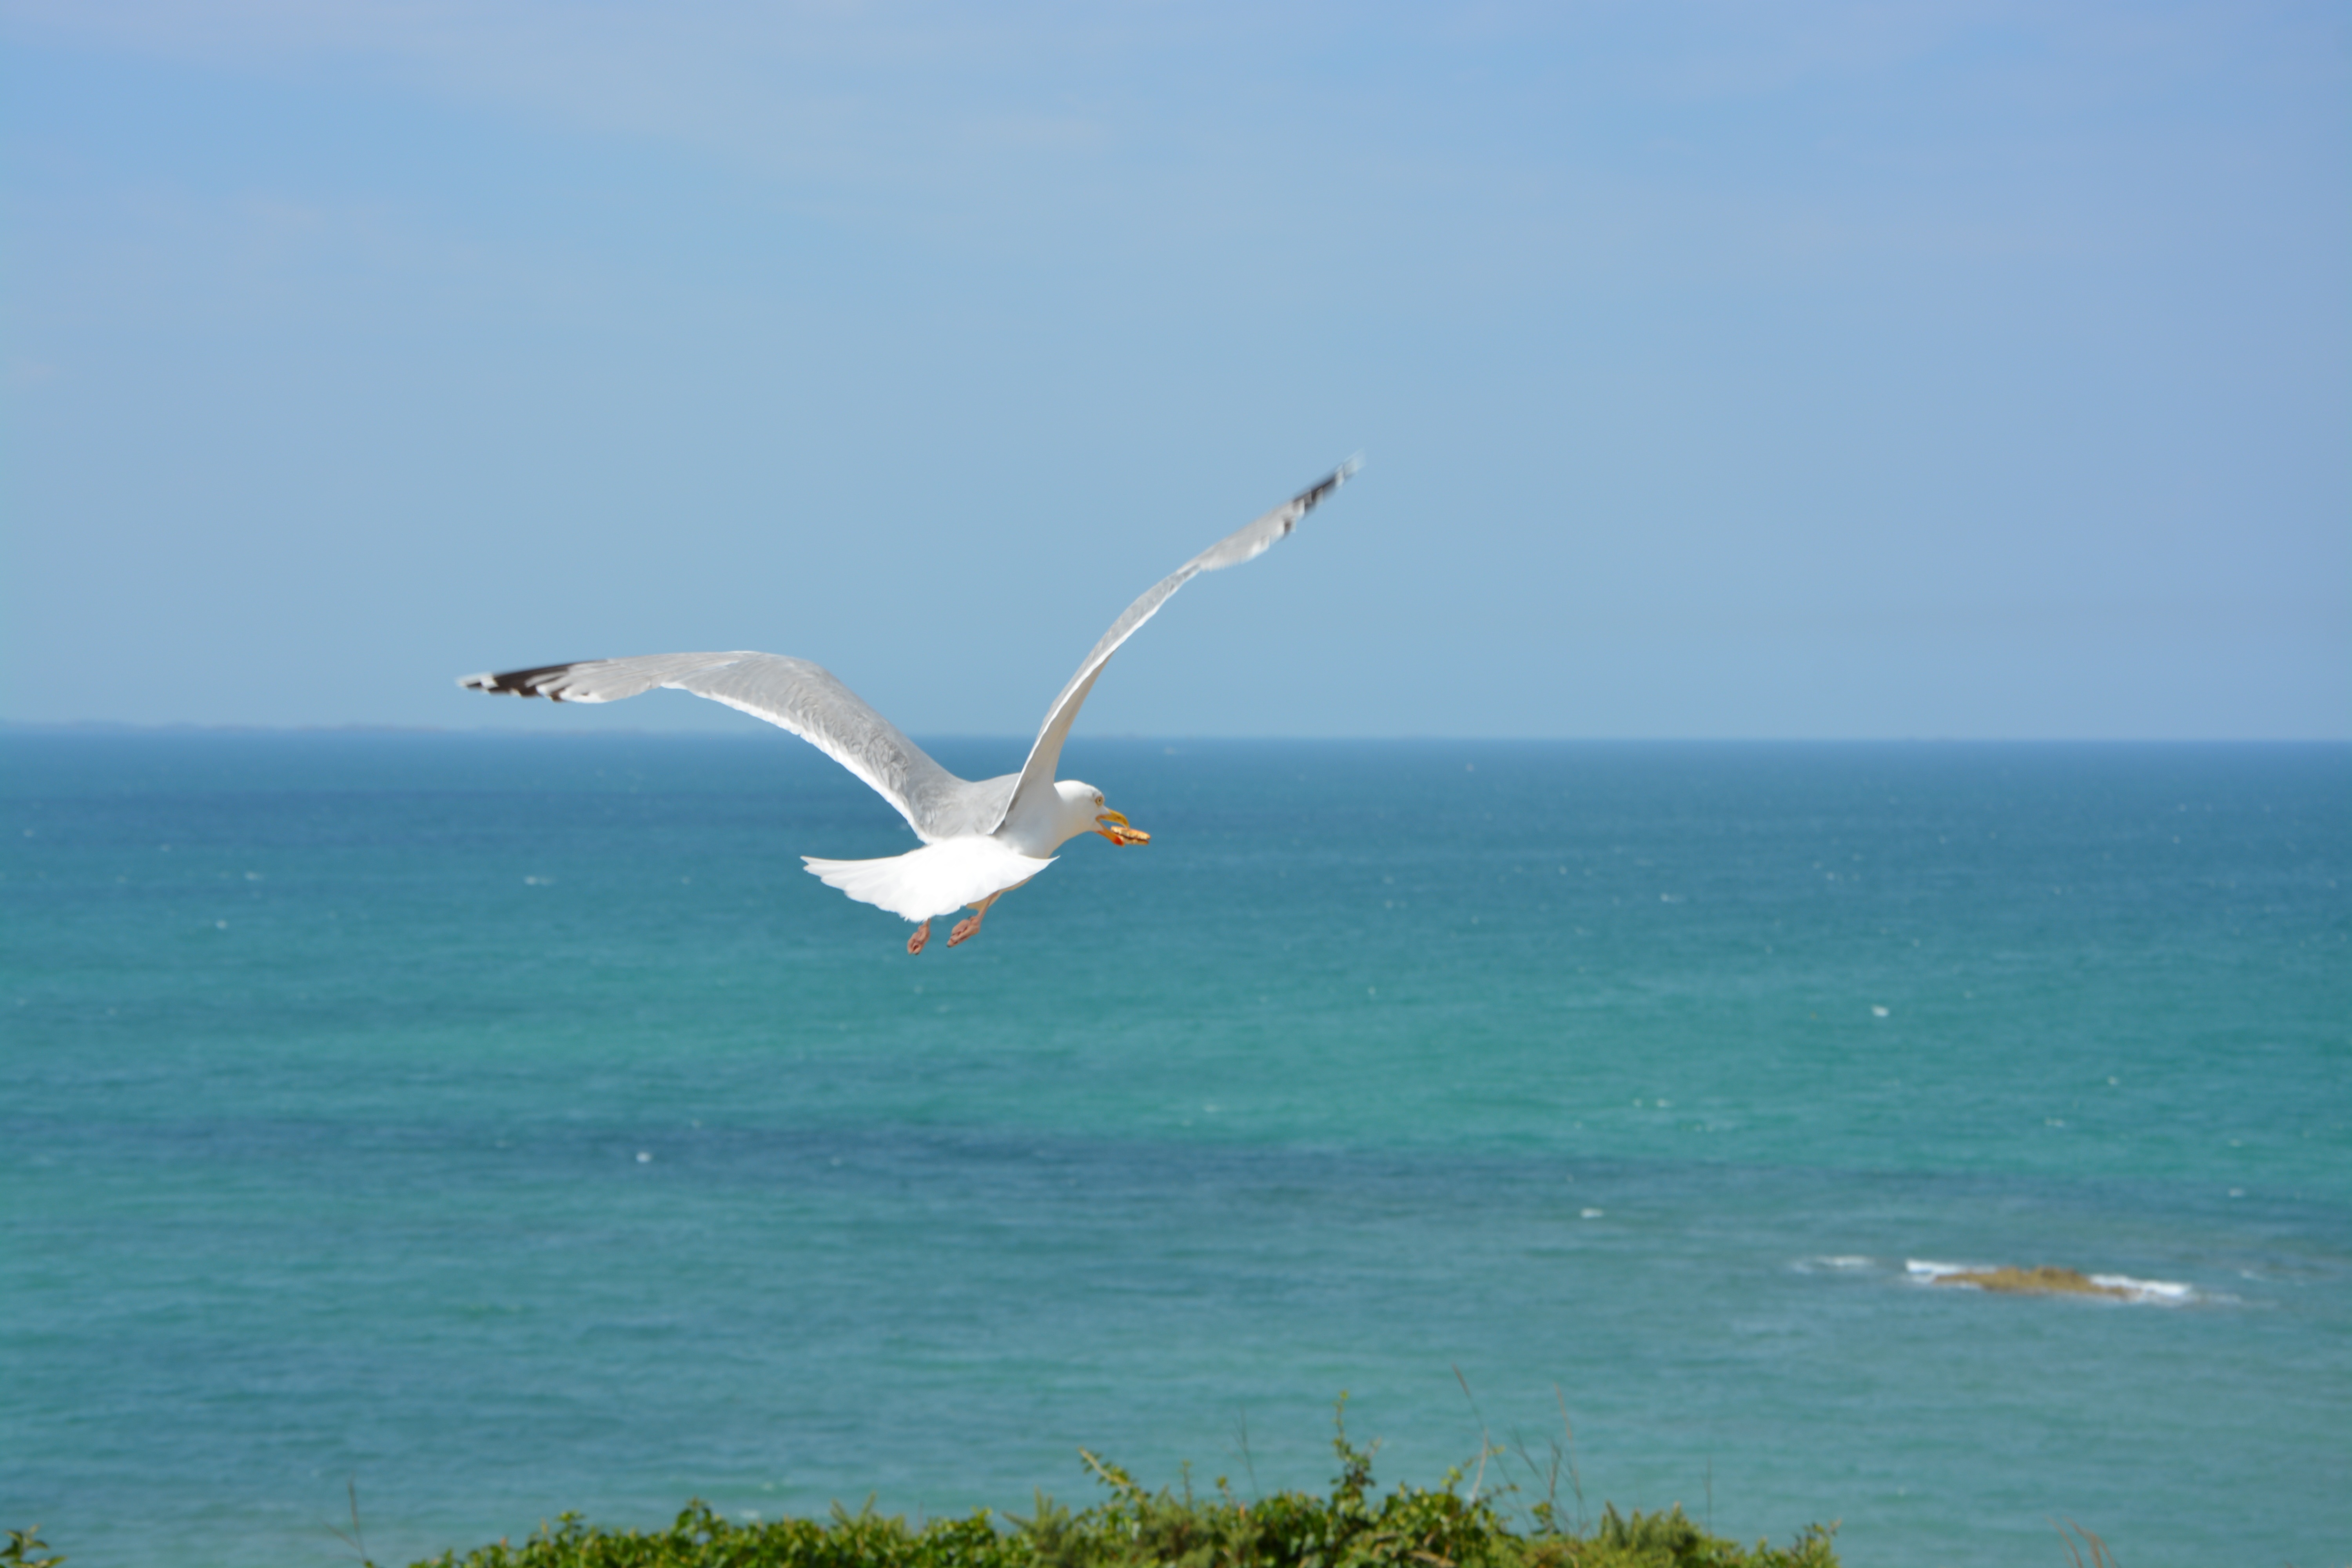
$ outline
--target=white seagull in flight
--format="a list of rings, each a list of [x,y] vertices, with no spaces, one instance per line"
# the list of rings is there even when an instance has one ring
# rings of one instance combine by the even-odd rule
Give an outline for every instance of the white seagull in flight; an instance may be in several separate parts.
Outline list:
[[[953,928],[950,947],[974,935],[993,901],[1044,870],[1064,841],[1092,831],[1119,846],[1150,842],[1092,784],[1054,778],[1063,744],[1084,701],[1111,655],[1194,575],[1246,562],[1262,553],[1359,468],[1352,458],[1321,481],[1201,552],[1132,603],[1099,640],[1053,702],[1021,772],[974,783],[952,775],[825,669],[805,659],[753,651],[684,653],[586,661],[460,678],[459,685],[478,691],[579,702],[613,702],[660,687],[688,690],[752,714],[808,741],[880,794],[911,826],[924,846],[897,857],[848,862],[803,857],[808,871],[849,896],[919,923],[906,948],[911,955],[924,950],[932,919],[968,906],[974,912]]]

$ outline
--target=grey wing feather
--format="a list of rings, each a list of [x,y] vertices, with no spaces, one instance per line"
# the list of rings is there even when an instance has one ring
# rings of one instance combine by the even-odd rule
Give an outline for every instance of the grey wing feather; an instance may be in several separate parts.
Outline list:
[[[745,711],[805,739],[884,796],[927,842],[993,828],[1012,794],[1010,777],[975,784],[951,774],[824,668],[807,660],[752,651],[673,654],[586,661],[462,678],[458,684],[475,690],[574,702],[614,702],[658,687],[687,690]]]
[[[1053,784],[1060,752],[1075,718],[1109,657],[1188,582],[1202,572],[1220,570],[1254,559],[1292,531],[1300,520],[1360,468],[1360,458],[1351,458],[1317,484],[1207,548],[1134,601],[1103,636],[1054,701],[1005,806],[1005,816]]]

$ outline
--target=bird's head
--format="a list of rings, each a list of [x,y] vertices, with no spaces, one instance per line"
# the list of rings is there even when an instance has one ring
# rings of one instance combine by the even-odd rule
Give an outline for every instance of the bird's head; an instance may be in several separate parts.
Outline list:
[[[1124,814],[1108,808],[1102,792],[1081,782],[1065,779],[1055,785],[1068,810],[1091,823],[1078,831],[1092,831],[1118,846],[1149,844],[1151,835],[1130,826]]]

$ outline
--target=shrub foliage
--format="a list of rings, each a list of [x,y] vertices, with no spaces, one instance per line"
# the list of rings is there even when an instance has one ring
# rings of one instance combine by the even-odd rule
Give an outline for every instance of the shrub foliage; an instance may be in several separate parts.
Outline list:
[[[1836,1568],[1832,1527],[1807,1526],[1787,1548],[1743,1547],[1705,1531],[1676,1506],[1660,1513],[1622,1515],[1611,1504],[1589,1526],[1565,1519],[1554,1498],[1533,1504],[1531,1526],[1518,1530],[1455,1470],[1433,1491],[1405,1485],[1376,1497],[1372,1481],[1373,1449],[1354,1447],[1342,1426],[1334,1440],[1341,1468],[1328,1498],[1286,1491],[1244,1503],[1220,1479],[1213,1494],[1146,1489],[1117,1465],[1084,1456],[1110,1496],[1077,1513],[1039,1493],[1030,1516],[979,1514],[909,1527],[901,1518],[835,1506],[829,1519],[735,1523],[695,1501],[666,1531],[602,1531],[568,1513],[518,1547],[500,1542],[459,1556],[452,1552],[417,1568]]]

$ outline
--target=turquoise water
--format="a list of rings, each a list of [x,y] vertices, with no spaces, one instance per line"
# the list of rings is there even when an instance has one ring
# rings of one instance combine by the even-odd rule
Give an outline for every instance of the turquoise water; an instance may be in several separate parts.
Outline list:
[[[820,1510],[835,1497],[919,1514],[1088,1498],[1081,1444],[1159,1481],[1227,1474],[1242,1490],[1325,1482],[1333,1398],[1391,1479],[1433,1483],[1491,1433],[1543,1463],[1568,1415],[1586,1506],[1683,1504],[1743,1538],[1837,1518],[1853,1564],[2062,1563],[2047,1515],[2090,1525],[2132,1566],[2352,1560],[2352,751],[2347,748],[1076,742],[1065,763],[1157,837],[1148,850],[1079,842],[962,948],[904,955],[904,926],[802,875],[796,856],[896,853],[912,841],[863,786],[782,737],[0,734],[0,1114],[7,1138],[0,1279],[0,1503],[82,1564],[332,1564],[350,1479],[378,1562],[520,1533],[558,1510],[645,1523],[700,1495],[732,1514]],[[2147,1284],[2134,1303],[2005,1298],[1922,1283],[1911,1262],[2059,1264]],[[958,772],[1011,767],[1017,743],[941,743]],[[1516,1455],[1487,1465],[1529,1500],[1543,1484]]]

